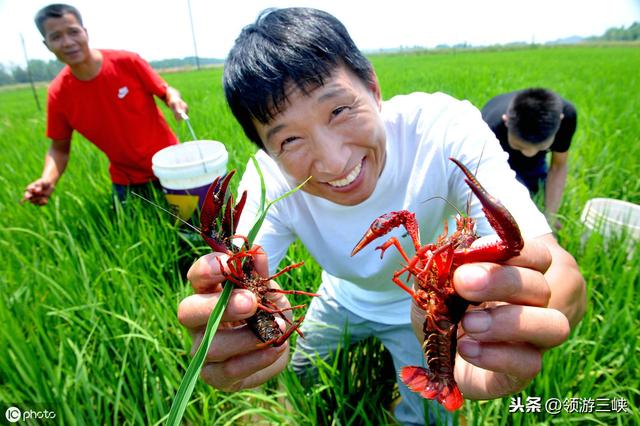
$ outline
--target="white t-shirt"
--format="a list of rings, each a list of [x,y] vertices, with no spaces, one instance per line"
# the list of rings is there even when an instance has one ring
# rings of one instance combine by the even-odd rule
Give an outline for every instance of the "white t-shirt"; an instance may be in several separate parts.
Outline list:
[[[507,162],[507,155],[482,119],[479,111],[467,101],[460,101],[444,94],[413,93],[383,102],[381,113],[386,131],[386,162],[374,192],[368,199],[355,206],[345,206],[299,191],[272,206],[255,241],[269,255],[271,273],[275,271],[291,243],[298,237],[323,270],[321,283],[345,308],[366,319],[386,324],[402,324],[408,322],[409,295],[391,281],[392,273],[401,268],[402,260],[395,247],[388,248],[382,260],[375,248],[392,236],[397,237],[410,257],[413,253],[413,246],[403,227],[397,228],[370,244],[353,257],[349,254],[374,220],[382,214],[405,209],[414,212],[420,225],[420,236],[423,243],[433,242],[442,231],[445,219],[450,221],[449,229],[454,230],[455,211],[443,198],[466,214],[470,190],[464,181],[462,173],[448,157],[457,158],[471,170],[489,193],[500,200],[517,220],[525,240],[551,232],[544,216],[531,200],[527,189],[517,181]],[[240,185],[240,191],[248,189],[248,199],[237,232],[246,235],[255,221],[260,195],[260,180],[250,160]],[[276,163],[262,150],[256,156],[265,180],[268,200],[273,200],[295,187],[280,171]],[[479,201],[472,196],[469,214],[476,218],[479,235],[495,234],[482,213]]]

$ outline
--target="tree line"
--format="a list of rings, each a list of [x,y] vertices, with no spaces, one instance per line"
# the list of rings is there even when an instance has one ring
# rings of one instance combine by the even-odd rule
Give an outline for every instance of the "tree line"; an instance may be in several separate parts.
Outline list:
[[[56,60],[45,61],[37,59],[33,59],[28,61],[28,68],[26,67],[16,66],[11,68],[4,65],[5,64],[0,64],[0,85],[27,83],[31,80],[29,74],[30,72],[32,81],[50,81],[57,75],[64,65],[60,62]]]
[[[594,37],[589,38],[589,40],[598,41],[636,41],[640,40],[640,22],[635,22],[627,28],[623,27],[613,27],[608,29],[602,36]]]
[[[47,82],[52,80],[60,71],[65,65],[55,59],[47,61],[36,59],[28,60],[28,66],[16,66],[10,67],[0,63],[0,85],[27,83],[31,81],[38,82]],[[152,67],[158,70],[187,67],[205,66],[215,64],[220,64],[224,60],[213,58],[196,58],[192,56],[183,58],[167,59],[149,62]]]

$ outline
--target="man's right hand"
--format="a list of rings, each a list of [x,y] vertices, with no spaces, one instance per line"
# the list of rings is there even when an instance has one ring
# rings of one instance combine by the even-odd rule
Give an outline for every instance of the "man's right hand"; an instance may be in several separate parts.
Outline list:
[[[256,387],[281,372],[287,366],[289,355],[289,341],[278,347],[268,347],[259,349],[257,345],[261,342],[243,321],[256,313],[257,303],[255,296],[248,290],[235,289],[232,293],[218,330],[207,354],[201,373],[202,379],[211,386],[224,391],[236,391],[242,389]],[[178,308],[178,319],[189,331],[193,339],[192,354],[196,351],[200,344],[208,320],[219,299],[225,279],[220,270],[220,264],[215,257],[220,257],[222,265],[226,265],[227,255],[222,253],[212,253],[199,258],[191,267],[187,275],[196,294],[189,296],[182,300]],[[256,268],[262,276],[268,276],[268,262],[265,253],[254,257]],[[291,306],[283,294],[271,293],[273,302],[280,308],[285,309]],[[277,317],[281,330],[285,329],[284,321]],[[271,286],[278,287],[272,280]]]
[[[41,206],[47,204],[50,197],[54,190],[55,186],[52,182],[43,178],[41,178],[29,184],[25,190],[21,203],[27,201],[35,205]]]

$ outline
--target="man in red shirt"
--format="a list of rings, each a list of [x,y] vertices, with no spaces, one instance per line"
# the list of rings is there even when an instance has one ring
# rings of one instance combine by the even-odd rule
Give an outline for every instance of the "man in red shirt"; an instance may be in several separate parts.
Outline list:
[[[75,129],[106,154],[110,161],[109,170],[115,194],[123,201],[129,189],[141,189],[157,182],[151,168],[151,158],[160,149],[178,143],[154,100],[154,95],[163,100],[178,119],[187,111],[187,104],[182,100],[178,91],[170,87],[138,54],[122,51],[90,49],[86,30],[83,26],[80,14],[72,5],[54,4],[43,8],[36,15],[35,22],[44,39],[44,44],[59,60],[67,65],[51,83],[48,90],[47,113],[47,135],[51,140],[51,145],[45,157],[44,169],[40,178],[28,185],[23,199],[41,206],[47,203],[69,160],[72,133]]]

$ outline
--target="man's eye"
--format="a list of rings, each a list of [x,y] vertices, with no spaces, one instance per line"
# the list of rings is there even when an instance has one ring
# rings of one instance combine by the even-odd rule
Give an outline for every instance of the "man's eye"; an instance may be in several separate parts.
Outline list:
[[[288,144],[294,141],[299,138],[293,136],[291,137],[289,137],[283,140],[281,144],[281,147],[283,147]]]
[[[349,108],[346,106],[340,106],[332,111],[332,116],[338,116],[339,114]]]

